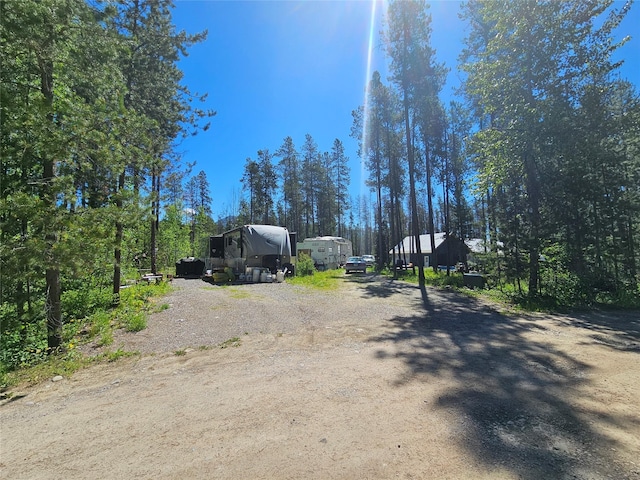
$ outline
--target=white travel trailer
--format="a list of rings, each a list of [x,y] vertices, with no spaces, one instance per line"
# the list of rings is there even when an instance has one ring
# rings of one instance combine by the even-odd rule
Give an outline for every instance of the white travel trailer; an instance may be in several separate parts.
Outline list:
[[[338,268],[346,263],[348,257],[353,255],[352,242],[341,237],[329,236],[319,236],[321,237],[306,238],[304,241],[297,244],[297,254],[304,253],[310,256],[313,260],[317,270],[334,269]]]

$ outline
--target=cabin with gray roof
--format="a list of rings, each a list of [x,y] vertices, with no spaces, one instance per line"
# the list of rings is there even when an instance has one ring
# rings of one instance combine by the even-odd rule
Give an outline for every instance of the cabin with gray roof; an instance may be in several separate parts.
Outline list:
[[[418,266],[419,255],[422,255],[424,259],[423,265],[426,267],[434,265],[450,266],[454,266],[458,263],[465,263],[467,255],[470,250],[464,241],[450,234],[440,232],[434,234],[435,240],[435,251],[432,252],[430,234],[424,234],[420,235],[420,248],[421,252],[417,252],[415,244],[415,240],[414,236],[407,236],[389,252],[394,265],[401,263],[411,263]]]

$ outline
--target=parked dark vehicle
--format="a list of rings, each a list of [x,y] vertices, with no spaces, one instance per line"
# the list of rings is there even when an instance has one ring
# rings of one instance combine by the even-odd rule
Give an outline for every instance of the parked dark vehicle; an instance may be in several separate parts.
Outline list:
[[[355,257],[349,257],[345,265],[345,273],[348,274],[352,272],[359,272],[366,273],[367,264],[365,260],[361,257],[353,256]]]

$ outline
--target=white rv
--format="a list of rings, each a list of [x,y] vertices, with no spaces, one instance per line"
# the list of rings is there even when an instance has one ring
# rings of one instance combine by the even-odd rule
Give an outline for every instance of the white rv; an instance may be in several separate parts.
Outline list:
[[[319,236],[321,237],[306,238],[304,241],[297,244],[297,250],[298,254],[302,252],[310,256],[313,260],[315,265],[318,270],[335,269],[345,264],[348,257],[352,255],[352,245],[351,241],[341,237],[329,236]]]

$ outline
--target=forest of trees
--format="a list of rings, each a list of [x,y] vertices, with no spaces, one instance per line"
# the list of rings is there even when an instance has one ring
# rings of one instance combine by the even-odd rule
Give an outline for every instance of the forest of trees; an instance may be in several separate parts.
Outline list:
[[[637,296],[640,261],[640,101],[636,87],[621,77],[613,54],[626,40],[615,41],[616,28],[631,7],[609,1],[466,1],[460,13],[468,28],[458,67],[463,81],[455,100],[444,103],[442,92],[448,71],[431,44],[431,17],[425,1],[395,1],[388,4],[387,24],[382,37],[391,70],[388,80],[373,72],[363,106],[354,105],[352,132],[366,166],[371,197],[349,198],[350,173],[344,145],[338,138],[324,152],[309,133],[296,145],[290,136],[246,159],[235,214],[212,219],[210,187],[205,173],[183,163],[176,148],[182,138],[206,128],[214,112],[203,109],[204,96],[188,91],[178,64],[191,46],[206,39],[207,31],[192,35],[176,30],[171,20],[171,0],[0,0],[1,59],[0,312],[2,346],[31,343],[43,336],[50,351],[61,346],[63,324],[72,304],[87,291],[108,292],[108,304],[118,306],[122,281],[142,270],[158,271],[173,265],[182,256],[202,256],[209,236],[245,223],[280,224],[302,237],[336,235],[351,238],[358,253],[376,253],[380,268],[389,262],[388,251],[405,236],[443,231],[461,238],[480,238],[486,241],[486,271],[498,286],[511,285],[523,297],[553,296],[574,304],[594,299],[602,292],[614,297]],[[418,264],[419,282],[424,283],[424,270]]]
[[[339,139],[335,139],[330,152],[320,152],[311,135],[307,134],[300,152],[296,151],[292,137],[287,137],[273,156],[265,149],[257,152],[257,160],[247,159],[245,164],[242,182],[248,198],[241,201],[240,212],[237,221],[243,224],[256,223],[286,225],[290,231],[298,233],[302,239],[314,236],[327,235],[345,236],[347,216],[350,200],[348,196],[350,177],[348,158],[345,154],[343,144]],[[277,163],[274,158],[280,159]]]
[[[485,270],[498,285],[513,284],[520,296],[557,296],[567,303],[585,302],[601,292],[616,295],[637,295],[640,229],[640,106],[636,87],[620,77],[613,55],[626,40],[615,42],[613,33],[630,8],[630,2],[619,8],[611,1],[591,2],[567,1],[466,2],[460,14],[470,27],[457,68],[465,74],[458,98],[445,104],[441,99],[448,68],[439,62],[431,41],[431,17],[425,1],[391,2],[382,39],[390,65],[389,84],[375,71],[368,85],[365,104],[354,110],[351,135],[359,141],[359,154],[365,161],[373,200],[348,198],[349,173],[341,142],[337,138],[330,152],[321,153],[309,133],[298,151],[289,136],[272,155],[266,148],[246,160],[240,216],[244,222],[279,223],[302,236],[335,235],[351,238],[358,253],[376,253],[380,267],[389,263],[389,250],[409,233],[420,250],[420,234],[429,233],[433,251],[436,231],[466,239],[477,238],[485,240]],[[423,266],[418,265],[419,281],[424,282]]]
[[[161,214],[169,224],[173,213],[182,212],[182,198],[169,201],[167,210],[161,213],[161,201],[184,190],[181,184],[185,172],[175,155],[175,146],[181,137],[203,128],[214,113],[195,107],[203,100],[185,87],[178,64],[188,47],[205,39],[206,33],[191,35],[176,30],[171,20],[171,3],[167,0],[132,0],[113,2],[90,2],[83,0],[16,0],[0,2],[2,64],[0,109],[1,119],[0,281],[2,342],[28,339],[46,331],[48,349],[54,350],[61,345],[63,323],[69,298],[88,288],[111,289],[110,301],[115,307],[119,302],[123,271],[136,266],[154,271],[170,262],[166,251],[177,247],[181,240],[176,232],[158,230]],[[210,214],[206,178],[198,176],[188,184],[189,194],[185,198],[193,217]]]

